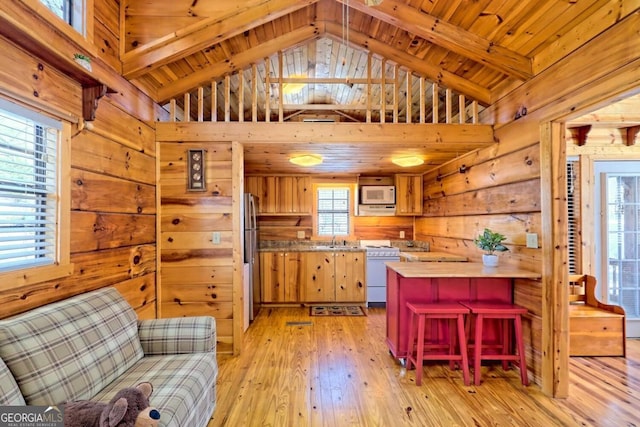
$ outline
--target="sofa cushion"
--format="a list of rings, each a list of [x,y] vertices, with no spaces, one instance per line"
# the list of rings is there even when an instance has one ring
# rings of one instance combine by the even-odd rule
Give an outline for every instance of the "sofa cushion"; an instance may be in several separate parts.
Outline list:
[[[91,399],[97,393],[131,367],[144,356],[137,334],[137,315],[115,288],[104,288],[47,305],[13,317],[0,321],[0,356],[10,369],[28,405],[49,405],[71,400]]]
[[[0,359],[0,405],[27,405],[16,382],[6,364]]]
[[[138,325],[138,334],[145,356],[154,355],[189,353],[202,352],[216,352],[216,323],[215,318],[208,316],[198,316],[196,317],[185,317],[139,320]]]
[[[107,402],[122,388],[134,386],[143,381],[148,381],[153,385],[154,389],[149,402],[159,410],[161,415],[160,422],[160,427],[206,427],[215,408],[217,368],[216,353],[207,353],[182,354],[158,356],[146,356],[93,399]]]

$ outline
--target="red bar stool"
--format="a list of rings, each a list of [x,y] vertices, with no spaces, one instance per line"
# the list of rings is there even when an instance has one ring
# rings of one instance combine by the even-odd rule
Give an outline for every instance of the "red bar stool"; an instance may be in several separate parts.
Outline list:
[[[474,347],[474,384],[479,385],[481,381],[481,360],[503,360],[503,368],[508,369],[507,361],[515,361],[519,362],[521,380],[523,385],[528,386],[528,377],[523,338],[521,316],[529,312],[526,308],[521,306],[505,303],[479,302],[460,302],[467,307],[475,318],[475,335],[473,343],[468,345]],[[494,347],[483,344],[483,324],[485,319],[495,319],[502,320],[501,329],[502,335],[499,339],[498,348],[501,353],[483,353],[483,349]],[[515,353],[511,351],[510,321],[513,321],[516,345]]]
[[[468,362],[467,345],[464,323],[464,316],[469,314],[469,310],[464,306],[458,303],[412,303],[408,302],[407,306],[410,311],[410,322],[408,336],[407,371],[411,368],[412,362],[416,367],[416,385],[421,386],[424,360],[448,360],[452,365],[454,361],[459,361],[463,371],[464,385],[470,385],[470,374]],[[431,337],[425,335],[425,319],[446,320],[450,327],[449,339],[445,342],[439,342],[439,321],[436,327],[430,328]],[[446,352],[437,353],[425,352],[425,346],[427,350],[444,348]],[[457,341],[459,350],[456,353],[456,337],[453,333],[454,319],[458,335]],[[417,329],[417,337],[414,337],[415,321],[416,316],[418,320]],[[417,350],[414,355],[414,343]]]

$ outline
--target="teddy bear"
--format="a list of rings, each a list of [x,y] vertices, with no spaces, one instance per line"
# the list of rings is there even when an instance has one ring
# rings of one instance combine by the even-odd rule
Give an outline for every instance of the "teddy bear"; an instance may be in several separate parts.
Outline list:
[[[78,401],[64,403],[64,427],[157,427],[160,419],[160,412],[154,408],[150,407],[149,398],[153,390],[151,383],[147,382],[142,382],[135,387],[131,387],[120,390],[108,403],[89,401]]]

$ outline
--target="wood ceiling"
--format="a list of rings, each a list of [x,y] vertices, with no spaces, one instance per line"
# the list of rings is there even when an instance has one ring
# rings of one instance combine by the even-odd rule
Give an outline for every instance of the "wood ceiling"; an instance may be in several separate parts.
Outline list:
[[[507,92],[543,71],[583,43],[589,28],[620,5],[609,0],[383,0],[378,6],[368,6],[364,0],[215,0],[122,0],[121,19],[121,43],[123,75],[161,104],[201,87],[210,88],[212,83],[231,75],[236,88],[238,72],[249,73],[254,66],[260,79],[256,92],[265,95],[266,61],[271,78],[278,77],[278,53],[282,54],[282,78],[303,77],[308,80],[305,91],[283,102],[316,107],[312,110],[287,111],[287,115],[332,117],[342,121],[367,121],[363,111],[341,111],[335,106],[362,103],[362,84],[333,84],[328,80],[366,77],[368,54],[372,55],[372,71],[394,78],[396,63],[403,70],[399,77],[398,105],[404,106],[408,91],[413,94],[411,111],[402,108],[386,121],[404,122],[408,113],[413,122],[417,121],[420,86],[419,77],[439,86],[438,95],[443,98],[445,89],[451,89],[454,102],[477,102],[481,107],[490,105]],[[363,147],[360,160],[385,157],[384,146]],[[366,168],[348,165],[346,172],[367,173]],[[257,144],[246,152],[265,153]],[[408,74],[416,78],[408,87],[404,85]],[[279,152],[300,150],[300,145]],[[441,155],[436,162],[445,162],[447,156]],[[236,118],[241,112],[231,111]],[[385,99],[395,99],[387,93]],[[459,155],[451,151],[448,157]]]

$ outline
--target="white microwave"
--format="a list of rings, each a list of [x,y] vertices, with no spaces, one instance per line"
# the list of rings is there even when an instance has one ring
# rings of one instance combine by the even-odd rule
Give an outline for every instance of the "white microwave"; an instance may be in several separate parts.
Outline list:
[[[364,205],[394,205],[396,201],[395,196],[395,186],[390,186],[382,185],[380,186],[374,185],[368,186],[360,186],[360,203]]]

